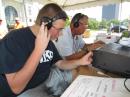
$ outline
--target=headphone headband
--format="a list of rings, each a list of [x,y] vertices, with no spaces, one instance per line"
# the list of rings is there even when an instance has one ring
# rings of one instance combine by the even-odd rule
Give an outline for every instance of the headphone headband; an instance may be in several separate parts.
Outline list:
[[[79,22],[79,21],[84,15],[80,13],[76,15],[74,21],[75,22]]]
[[[68,18],[66,13],[63,11],[60,12],[53,17],[52,18],[45,16],[42,17],[41,23],[44,22],[48,24],[46,24],[48,29],[50,29],[52,27],[52,23],[57,20],[60,19],[66,20]]]
[[[85,16],[84,14],[80,13],[79,13],[75,15],[72,20],[73,23],[75,28],[79,27],[79,20]]]
[[[66,19],[68,18],[66,13],[63,11],[60,12],[53,17],[52,18],[53,22],[59,19],[67,20]]]

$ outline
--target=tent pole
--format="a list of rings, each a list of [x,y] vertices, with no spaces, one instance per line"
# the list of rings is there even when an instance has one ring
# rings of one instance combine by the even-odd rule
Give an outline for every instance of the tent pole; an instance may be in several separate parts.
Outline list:
[[[28,25],[27,18],[27,14],[26,9],[25,0],[23,0],[23,3],[25,15],[25,20],[27,27]]]

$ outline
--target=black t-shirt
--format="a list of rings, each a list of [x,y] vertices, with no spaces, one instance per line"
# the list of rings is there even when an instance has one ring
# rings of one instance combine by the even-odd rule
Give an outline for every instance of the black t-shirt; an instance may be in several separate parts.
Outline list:
[[[20,70],[23,66],[29,57],[33,50],[35,45],[35,38],[36,38],[33,34],[29,27],[25,27],[27,28],[18,29],[10,32],[0,41],[0,75],[4,75],[4,74],[16,72]],[[49,43],[41,59],[40,58],[39,64],[35,72],[35,73],[30,81],[26,87],[24,91],[30,88],[34,88],[35,87],[41,83],[46,80],[49,75],[52,64],[56,63],[57,61],[62,59],[57,50],[55,46],[52,41],[49,41]],[[1,84],[2,84],[1,80],[0,83]],[[6,92],[5,90],[5,94],[7,94]],[[3,92],[2,94],[4,94]]]

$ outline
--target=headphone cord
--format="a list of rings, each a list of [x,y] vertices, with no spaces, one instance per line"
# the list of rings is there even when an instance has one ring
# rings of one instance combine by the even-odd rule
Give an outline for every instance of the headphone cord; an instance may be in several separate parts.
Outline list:
[[[127,77],[124,81],[124,86],[127,91],[130,92],[130,89],[127,87],[126,82],[128,79]]]
[[[73,50],[76,54],[78,48],[77,47],[77,42],[76,44],[77,36],[76,36],[71,38],[73,38]]]

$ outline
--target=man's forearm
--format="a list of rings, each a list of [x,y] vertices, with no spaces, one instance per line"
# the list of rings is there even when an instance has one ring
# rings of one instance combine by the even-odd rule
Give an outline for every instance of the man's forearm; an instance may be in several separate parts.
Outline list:
[[[63,66],[61,67],[61,70],[63,68],[63,69],[67,69],[68,70],[68,69],[73,69],[78,67],[80,63],[79,63],[79,59],[82,58],[87,52],[82,50],[80,51],[75,53],[69,56],[67,56],[65,58],[67,60],[67,62],[63,60],[62,63],[59,63],[59,64],[62,64]],[[66,65],[66,64],[68,64]],[[75,64],[73,65],[73,64]],[[64,65],[63,64],[64,64]]]
[[[56,63],[56,65],[61,69],[67,70],[71,70],[78,67],[80,63],[80,60],[62,60]]]
[[[92,51],[100,47],[102,47],[106,44],[105,43],[101,41],[98,41],[92,44],[85,44],[83,48],[82,49],[82,50],[86,51],[90,52],[88,51]]]
[[[65,59],[68,60],[78,59],[84,56],[86,53],[86,52],[82,50],[69,56],[66,56]]]
[[[81,58],[74,60],[61,60],[57,62],[56,61],[56,66],[57,66],[61,69],[67,70],[77,68],[78,66],[85,65],[83,66],[91,64],[92,60],[92,56],[93,54],[94,53],[90,52],[88,53]]]

